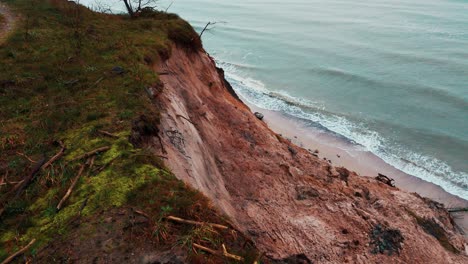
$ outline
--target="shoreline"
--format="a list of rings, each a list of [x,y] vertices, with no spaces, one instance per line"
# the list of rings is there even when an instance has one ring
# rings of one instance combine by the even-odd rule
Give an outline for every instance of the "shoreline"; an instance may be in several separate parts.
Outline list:
[[[380,173],[394,179],[396,187],[412,193],[417,193],[422,196],[444,204],[446,208],[463,207],[468,207],[468,201],[460,197],[449,193],[439,186],[414,176],[405,173],[387,163],[379,157],[369,151],[360,149],[354,144],[347,142],[341,138],[308,125],[302,120],[295,117],[288,116],[280,112],[264,109],[254,105],[241,97],[242,101],[250,108],[252,112],[261,112],[264,116],[263,121],[274,131],[280,134],[298,146],[312,151],[319,150],[318,157],[330,160],[332,165],[337,166],[342,166],[357,173],[362,176],[375,177]],[[468,242],[468,213],[465,212],[451,213],[456,223],[463,233]]]

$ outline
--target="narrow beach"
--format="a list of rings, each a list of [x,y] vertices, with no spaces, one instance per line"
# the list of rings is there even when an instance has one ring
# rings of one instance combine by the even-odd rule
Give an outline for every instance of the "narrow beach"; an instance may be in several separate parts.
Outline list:
[[[403,172],[388,164],[380,158],[368,151],[359,150],[356,146],[339,137],[312,127],[308,126],[306,122],[291,116],[287,116],[279,112],[262,109],[250,103],[243,99],[253,112],[261,112],[264,116],[264,120],[272,130],[291,140],[295,144],[304,148],[313,151],[318,150],[318,156],[331,161],[334,166],[342,166],[348,169],[356,172],[360,175],[374,177],[380,173],[394,179],[397,187],[403,190],[411,192],[415,192],[422,196],[444,204],[448,208],[468,207],[468,201],[447,192],[439,186]],[[463,212],[453,214],[455,220],[457,224],[463,231],[468,242],[468,213]]]

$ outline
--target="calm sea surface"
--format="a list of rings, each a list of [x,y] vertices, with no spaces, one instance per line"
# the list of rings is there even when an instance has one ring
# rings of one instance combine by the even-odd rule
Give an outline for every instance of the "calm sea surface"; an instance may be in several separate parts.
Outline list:
[[[266,109],[275,110],[306,120],[309,125],[340,136],[374,153],[393,166],[407,173],[437,184],[449,192],[468,200],[468,0],[365,0],[361,1],[343,0],[299,0],[287,1],[245,0],[230,1],[210,0],[176,0],[169,9],[191,22],[199,32],[208,21],[218,22],[203,38],[206,49],[226,71],[229,80],[240,94],[250,102]],[[161,8],[165,9],[172,1],[159,1]]]

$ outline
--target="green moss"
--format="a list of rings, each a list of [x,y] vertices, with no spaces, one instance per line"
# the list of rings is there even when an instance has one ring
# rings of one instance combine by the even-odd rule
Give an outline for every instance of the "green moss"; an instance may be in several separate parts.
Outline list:
[[[38,246],[67,231],[69,224],[83,208],[82,216],[92,215],[94,210],[125,205],[135,191],[150,183],[156,183],[168,174],[156,167],[160,162],[145,158],[146,152],[135,148],[128,142],[132,120],[153,106],[144,89],[160,82],[152,67],[159,59],[159,53],[167,54],[170,47],[168,32],[182,20],[176,16],[156,12],[142,20],[131,20],[124,16],[97,14],[83,7],[64,0],[36,0],[33,5],[29,0],[5,1],[24,18],[16,30],[0,48],[0,146],[0,165],[8,168],[9,180],[20,180],[31,163],[16,153],[24,153],[38,161],[44,152],[49,158],[60,149],[53,141],[63,141],[67,148],[65,156],[46,171],[40,173],[20,199],[7,203],[0,224],[0,241],[6,245],[0,253],[0,259],[15,248],[33,238],[38,239]],[[109,151],[97,155],[93,170],[86,169],[62,211],[56,212],[55,207],[76,175],[81,161],[69,162],[78,156],[102,146],[112,146]],[[96,133],[100,129],[108,130],[117,135],[118,139],[107,138]],[[111,71],[116,65],[124,69],[124,74],[116,74]],[[8,193],[0,188],[0,203]]]
[[[97,146],[110,145],[111,147],[108,151],[96,157],[94,169],[106,165],[106,169],[94,174],[92,169],[86,170],[74,190],[65,207],[56,213],[56,206],[70,184],[70,180],[77,173],[75,168],[73,176],[59,186],[48,190],[29,205],[24,211],[31,216],[27,228],[23,223],[24,233],[20,238],[20,242],[25,243],[36,237],[38,246],[48,242],[57,235],[63,235],[67,233],[70,222],[80,214],[84,217],[93,215],[96,211],[108,208],[124,206],[128,203],[128,197],[149,183],[156,184],[170,174],[137,157],[141,155],[147,155],[143,150],[134,148],[128,141],[129,130],[118,133],[119,137],[111,141],[100,138],[92,138],[92,134],[86,132],[87,128],[69,131],[65,136],[67,144],[75,147],[76,151],[71,151],[64,159],[70,161],[76,156],[91,150]],[[1,234],[0,239],[4,243],[15,238],[18,235],[10,230]],[[69,166],[76,168],[79,163],[85,161],[75,161],[75,164]],[[86,206],[82,206],[86,200]]]
[[[7,188],[0,188],[0,201],[6,208],[0,219],[0,261],[34,239],[38,240],[26,255],[38,252],[48,243],[68,237],[73,231],[83,235],[83,240],[98,231],[95,226],[85,225],[77,230],[76,223],[77,219],[84,222],[94,220],[100,212],[108,212],[115,208],[139,207],[157,220],[169,213],[190,219],[212,222],[222,222],[205,197],[175,178],[150,151],[136,147],[128,141],[133,129],[137,129],[146,138],[158,134],[159,114],[143,88],[160,84],[160,80],[153,70],[153,66],[170,55],[171,42],[183,47],[190,51],[201,49],[201,42],[193,28],[177,16],[158,12],[147,12],[142,19],[132,20],[125,16],[98,14],[67,0],[35,0],[33,5],[30,0],[5,0],[23,18],[17,29],[0,48],[0,168],[7,168],[9,181],[20,181],[34,165],[19,152],[35,160],[40,160],[44,154],[48,160],[62,148],[58,142],[63,142],[66,147],[65,155],[45,170],[39,172],[20,197],[13,199]],[[103,146],[110,146],[109,150],[95,155],[92,168],[86,167],[61,211],[55,209],[77,175],[79,168],[87,160],[74,160],[78,156]],[[192,227],[174,231],[175,235],[185,235]],[[99,134],[100,129],[111,132],[116,138]],[[144,147],[145,141],[134,141],[135,146]],[[113,72],[116,66],[125,71],[121,74]],[[0,175],[5,175],[6,171],[0,171]]]

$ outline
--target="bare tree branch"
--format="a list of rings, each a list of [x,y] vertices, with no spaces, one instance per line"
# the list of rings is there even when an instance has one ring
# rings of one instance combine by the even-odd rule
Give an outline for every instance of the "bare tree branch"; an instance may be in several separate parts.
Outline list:
[[[215,27],[213,26],[220,23],[224,24],[227,22],[221,21],[216,21],[214,22],[208,22],[205,26],[201,32],[199,36],[201,38],[205,31],[209,31]]]
[[[164,12],[167,13],[170,8],[174,3],[174,2],[173,0],[167,8],[166,8]]]
[[[124,3],[127,10],[127,13],[133,18],[138,17],[140,13],[146,9],[155,9],[157,5],[156,4],[158,0],[122,0]]]

